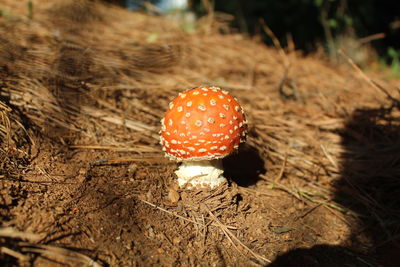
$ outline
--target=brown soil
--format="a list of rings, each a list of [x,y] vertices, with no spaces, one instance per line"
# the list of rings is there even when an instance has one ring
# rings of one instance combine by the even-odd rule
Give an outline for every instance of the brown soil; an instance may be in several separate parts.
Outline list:
[[[0,23],[1,154],[0,231],[0,260],[3,266],[100,266],[210,266],[397,266],[399,257],[400,189],[400,145],[399,80],[383,81],[384,74],[363,73],[351,64],[335,65],[315,56],[304,57],[293,49],[270,48],[257,41],[229,31],[222,15],[211,13],[197,22],[195,32],[185,31],[181,24],[172,19],[135,13],[101,3],[81,1],[35,1],[30,19],[25,1],[2,0]],[[224,162],[229,183],[214,190],[190,190],[177,188],[174,174],[177,164],[164,158],[158,142],[159,121],[169,102],[181,91],[202,84],[217,85],[231,92],[244,107],[249,121],[248,142]]]

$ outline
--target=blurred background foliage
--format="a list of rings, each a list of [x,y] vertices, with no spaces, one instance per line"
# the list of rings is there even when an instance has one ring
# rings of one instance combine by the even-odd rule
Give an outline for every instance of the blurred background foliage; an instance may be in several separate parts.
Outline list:
[[[398,66],[400,51],[400,0],[287,0],[283,1],[275,0],[217,0],[213,2],[216,11],[232,14],[234,18],[231,25],[240,31],[251,35],[258,34],[263,34],[263,38],[266,43],[272,45],[271,37],[262,33],[262,28],[260,24],[260,19],[264,20],[278,38],[283,46],[287,46],[289,40],[293,39],[296,49],[300,49],[307,53],[314,52],[322,46],[332,59],[336,59],[338,48],[342,48],[360,64],[367,63],[372,48],[383,64]],[[192,3],[196,13],[201,14],[205,12],[203,0],[196,0]]]
[[[395,76],[400,77],[400,0],[287,0],[283,1],[279,0],[109,0],[109,2],[117,2],[133,9],[142,6],[146,7],[146,3],[150,3],[167,14],[169,4],[172,8],[182,6],[181,12],[190,10],[198,16],[206,15],[211,5],[215,12],[230,14],[232,18],[231,23],[232,29],[250,36],[260,37],[269,45],[273,45],[271,37],[263,31],[262,20],[269,27],[279,40],[283,47],[287,47],[289,42],[293,43],[296,49],[308,53],[324,51],[332,61],[339,61],[338,49],[342,50],[358,64],[362,66],[370,66],[372,61],[383,67],[389,67]]]

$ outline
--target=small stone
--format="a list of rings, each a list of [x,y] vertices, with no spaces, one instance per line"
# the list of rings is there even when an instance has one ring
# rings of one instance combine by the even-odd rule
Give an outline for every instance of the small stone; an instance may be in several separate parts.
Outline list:
[[[77,177],[79,182],[82,183],[85,181],[87,174],[87,170],[84,168],[80,168],[78,172],[78,173]]]
[[[153,199],[151,191],[149,191],[146,193],[146,197],[148,201],[151,201]]]
[[[130,164],[128,168],[128,172],[133,175],[136,173],[138,166],[137,168],[137,164],[133,163],[134,164]]]
[[[296,212],[296,209],[293,207],[292,207],[288,209],[288,212],[292,214]]]
[[[173,243],[175,244],[179,244],[181,242],[181,238],[177,237],[174,237],[172,240]]]
[[[180,197],[179,193],[175,190],[171,188],[172,189],[169,189],[168,197],[171,202],[174,203],[178,202],[180,198]]]
[[[148,230],[148,235],[150,238],[154,238],[155,235],[154,230],[151,226]]]
[[[181,196],[182,200],[187,200],[189,196],[186,192],[182,192]]]

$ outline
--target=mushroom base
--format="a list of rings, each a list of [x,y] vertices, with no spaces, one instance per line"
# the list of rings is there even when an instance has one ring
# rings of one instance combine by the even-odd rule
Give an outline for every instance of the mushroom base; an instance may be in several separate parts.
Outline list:
[[[178,177],[178,182],[180,187],[195,187],[197,186],[214,188],[226,181],[226,178],[222,176],[223,172],[222,161],[220,160],[202,160],[200,161],[184,161],[175,173]]]

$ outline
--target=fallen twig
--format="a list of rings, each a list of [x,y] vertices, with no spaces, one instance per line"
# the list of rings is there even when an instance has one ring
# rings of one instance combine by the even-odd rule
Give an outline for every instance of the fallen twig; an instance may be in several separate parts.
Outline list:
[[[265,262],[270,263],[271,261],[263,256],[255,252],[248,247],[242,242],[230,231],[226,225],[222,224],[220,220],[214,215],[208,207],[204,204],[205,207],[210,215],[215,221],[236,249],[238,249],[232,240],[233,239],[234,240],[240,245],[257,259],[261,261],[261,262]]]
[[[158,206],[148,201],[138,198],[141,201],[159,210],[167,213],[174,216],[191,223],[205,227],[206,227],[206,224],[204,224],[197,222],[193,220],[180,215],[174,212],[172,212],[168,210]],[[235,227],[229,227],[229,228],[234,230],[238,228]],[[214,225],[216,224],[211,224]]]

